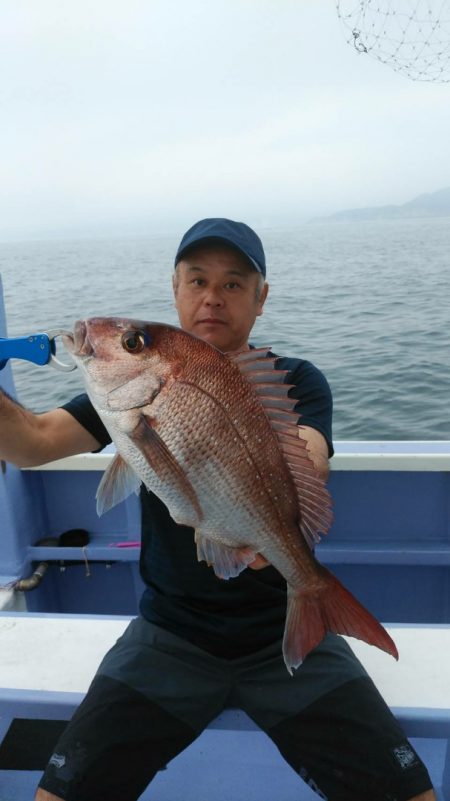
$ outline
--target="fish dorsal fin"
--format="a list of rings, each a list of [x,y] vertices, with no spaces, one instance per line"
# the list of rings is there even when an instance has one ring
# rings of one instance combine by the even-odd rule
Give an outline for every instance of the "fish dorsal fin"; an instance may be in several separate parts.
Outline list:
[[[332,521],[331,498],[324,481],[317,471],[307,449],[306,441],[300,438],[298,424],[301,414],[292,411],[298,400],[287,395],[293,385],[284,382],[289,371],[278,370],[274,368],[278,357],[272,355],[270,349],[266,347],[239,352],[227,353],[227,357],[236,364],[244,378],[250,382],[262,405],[272,429],[275,434],[296,488],[300,517],[300,530],[311,549],[329,529]]]

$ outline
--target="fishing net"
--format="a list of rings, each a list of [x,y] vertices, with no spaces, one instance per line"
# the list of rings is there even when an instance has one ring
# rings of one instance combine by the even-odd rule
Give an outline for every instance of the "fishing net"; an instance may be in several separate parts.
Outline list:
[[[336,0],[337,13],[344,27],[348,41],[360,54],[368,54],[413,80],[441,82],[450,82],[450,0]]]

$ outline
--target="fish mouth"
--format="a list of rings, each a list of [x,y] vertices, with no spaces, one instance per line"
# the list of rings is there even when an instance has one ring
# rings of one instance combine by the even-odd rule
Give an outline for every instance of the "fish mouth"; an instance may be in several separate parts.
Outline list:
[[[83,357],[91,357],[94,353],[94,348],[89,338],[85,321],[79,320],[75,322],[73,334],[65,334],[63,337],[63,343],[67,350],[74,356],[82,358]]]

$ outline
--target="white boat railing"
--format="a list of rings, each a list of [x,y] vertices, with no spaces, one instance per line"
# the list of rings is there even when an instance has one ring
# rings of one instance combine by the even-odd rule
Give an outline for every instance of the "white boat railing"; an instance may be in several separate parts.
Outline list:
[[[343,440],[335,442],[335,453],[330,463],[332,471],[438,471],[450,472],[450,441],[370,441]],[[34,470],[83,471],[103,471],[108,467],[114,455],[114,446],[110,446],[99,453],[85,453],[69,457],[40,466],[26,469]]]

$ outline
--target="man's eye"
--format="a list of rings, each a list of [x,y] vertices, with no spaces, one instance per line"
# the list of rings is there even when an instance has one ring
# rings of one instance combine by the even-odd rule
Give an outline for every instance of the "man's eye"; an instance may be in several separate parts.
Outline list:
[[[230,289],[234,289],[240,286],[239,285],[237,282],[230,282],[225,286]]]
[[[123,348],[128,352],[133,354],[140,353],[144,348],[147,343],[148,339],[146,335],[143,331],[128,331],[123,334],[121,339]]]

